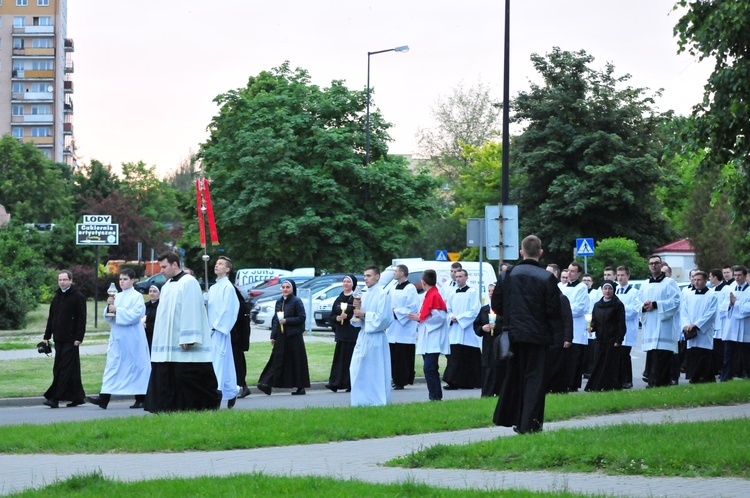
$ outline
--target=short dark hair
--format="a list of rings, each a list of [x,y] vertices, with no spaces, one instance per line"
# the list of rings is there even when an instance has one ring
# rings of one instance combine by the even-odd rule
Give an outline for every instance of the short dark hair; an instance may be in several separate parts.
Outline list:
[[[380,268],[376,265],[370,265],[366,267],[365,268],[363,272],[363,273],[367,271],[368,270],[373,270],[376,275],[380,275]]]
[[[613,271],[615,271],[614,267],[610,266],[606,266],[603,270],[604,272],[609,271],[615,272]]]
[[[433,287],[437,284],[437,276],[435,270],[428,269],[423,271],[422,275],[422,279],[424,282],[426,284]]]
[[[547,263],[547,268],[552,268],[553,271],[555,275],[559,277],[560,273],[560,266],[554,263],[549,263],[548,265]]]
[[[136,275],[133,269],[129,268],[124,268],[120,270],[119,274],[127,277],[133,280],[137,279],[136,278]]]
[[[231,272],[233,268],[233,264],[230,258],[222,255],[217,258],[217,262],[218,260],[222,260],[226,261],[226,265]]]
[[[738,271],[743,273],[743,275],[747,275],[748,271],[747,267],[743,265],[736,265],[732,267],[732,272],[734,272]]]
[[[73,281],[73,275],[71,271],[66,269],[63,269],[58,271],[58,277],[60,273],[61,274],[65,274],[68,276],[69,280]]]
[[[624,272],[628,275],[630,275],[630,271],[628,267],[626,266],[618,266],[616,269],[617,272],[623,271]]]
[[[541,246],[542,244],[540,238],[532,234],[524,238],[522,242],[522,249],[526,258],[537,258],[541,256]]]
[[[723,280],[723,275],[722,270],[718,268],[715,268],[710,270],[710,275],[715,277],[720,280]]]
[[[697,276],[701,276],[706,280],[708,280],[708,274],[704,271],[700,270],[696,270],[694,274],[693,273],[693,277]]]
[[[651,259],[658,258],[659,262],[662,263],[662,259],[661,256],[655,254],[653,255],[652,255],[648,258],[650,263],[650,261]]]
[[[170,265],[175,263],[180,264],[180,259],[178,255],[176,253],[172,252],[167,252],[157,256],[156,260],[160,262],[161,261],[166,259],[167,261]]]
[[[570,263],[569,266],[573,266],[576,267],[578,272],[583,273],[584,269],[583,265],[576,261],[574,261]]]
[[[582,276],[582,279],[588,277],[593,279],[593,278],[592,274],[588,273],[584,273]]]
[[[407,266],[403,264],[400,264],[396,267],[405,275],[403,276],[407,276],[409,275],[409,271]]]
[[[463,273],[468,279],[468,272],[467,270],[462,268],[457,271],[457,273]]]
[[[453,262],[451,265],[451,269],[462,269],[462,264],[459,262]]]

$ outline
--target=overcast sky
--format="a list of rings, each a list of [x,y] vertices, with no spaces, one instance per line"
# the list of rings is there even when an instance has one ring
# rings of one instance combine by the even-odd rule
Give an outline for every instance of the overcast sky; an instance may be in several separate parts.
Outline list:
[[[68,36],[74,40],[74,130],[79,161],[88,164],[93,158],[119,168],[120,163],[142,160],[165,176],[207,138],[206,127],[218,109],[212,101],[216,95],[245,85],[249,76],[278,66],[288,59],[293,67],[307,68],[315,84],[327,87],[333,79],[343,79],[351,89],[364,89],[367,75],[367,52],[409,45],[407,54],[388,53],[372,56],[371,75],[374,102],[394,125],[390,152],[408,154],[416,152],[416,130],[431,126],[430,107],[459,84],[469,87],[480,81],[491,86],[498,100],[502,94],[504,1],[474,0],[455,1],[437,0],[278,0],[270,1],[240,0],[129,0],[123,3],[98,0],[68,0]],[[528,59],[532,53],[548,53],[554,45],[572,51],[583,49],[595,57],[596,69],[611,61],[619,74],[632,74],[631,85],[665,90],[658,108],[686,114],[699,99],[712,65],[685,54],[679,55],[672,33],[679,14],[671,11],[675,0],[515,0],[511,6],[511,97],[528,87],[528,80],[539,80]]]

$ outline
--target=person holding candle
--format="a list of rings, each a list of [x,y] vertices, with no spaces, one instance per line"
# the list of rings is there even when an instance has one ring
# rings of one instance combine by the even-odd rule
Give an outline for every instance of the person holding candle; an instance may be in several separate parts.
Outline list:
[[[282,297],[277,300],[275,308],[276,312],[272,320],[271,337],[272,353],[264,369],[261,374],[257,385],[258,389],[270,396],[273,387],[280,388],[296,388],[291,395],[302,395],[306,393],[305,388],[310,386],[308,363],[303,337],[306,320],[306,314],[303,303],[296,295],[296,283],[292,280],[282,280],[281,287]]]
[[[503,382],[505,369],[505,363],[494,356],[494,342],[500,335],[500,327],[496,325],[497,316],[491,308],[489,304],[482,306],[473,326],[475,334],[482,338],[482,369],[481,392],[481,397],[493,397],[498,396]],[[489,298],[491,299],[496,285],[491,283],[488,287]]]
[[[336,344],[328,383],[324,386],[335,393],[340,389],[350,392],[351,388],[350,374],[349,370],[354,349],[360,329],[351,325],[354,307],[354,291],[358,283],[356,278],[352,273],[343,278],[342,282],[343,290],[333,303],[332,308],[333,326]]]

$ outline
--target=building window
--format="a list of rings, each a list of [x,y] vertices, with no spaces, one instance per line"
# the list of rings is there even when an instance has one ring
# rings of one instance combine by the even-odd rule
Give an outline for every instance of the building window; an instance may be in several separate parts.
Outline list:
[[[23,16],[15,16],[14,19],[14,28],[24,28],[25,26],[25,17]]]
[[[37,5],[40,6],[49,6],[49,0],[37,0]]]
[[[22,127],[13,127],[12,130],[12,135],[14,138],[21,139],[24,137],[24,131]]]
[[[24,47],[24,39],[20,38],[14,38],[13,41],[13,48],[16,49],[23,49]]]
[[[48,105],[33,105],[35,106],[31,106],[31,114],[34,115],[47,115],[51,114],[51,107]]]
[[[32,137],[47,137],[51,136],[51,131],[49,127],[33,127],[32,130]]]
[[[32,64],[32,69],[35,70],[53,70],[54,68],[54,62],[50,60],[42,60],[40,61],[33,61]]]
[[[45,157],[47,158],[51,158],[51,151],[48,149],[42,149],[42,151]]]
[[[41,93],[51,93],[52,89],[52,86],[48,83],[33,83],[32,86],[32,92]]]
[[[17,93],[19,94],[24,92],[24,84],[20,82],[14,82],[12,86],[12,93]]]
[[[28,6],[28,0],[16,0],[16,6]]]
[[[52,26],[52,18],[49,16],[44,16],[40,17],[34,17],[33,20],[33,25],[36,26]]]
[[[13,105],[12,108],[12,115],[15,116],[23,116],[24,114],[24,107],[21,105]]]
[[[52,48],[52,39],[48,38],[34,38],[32,41],[32,48]]]

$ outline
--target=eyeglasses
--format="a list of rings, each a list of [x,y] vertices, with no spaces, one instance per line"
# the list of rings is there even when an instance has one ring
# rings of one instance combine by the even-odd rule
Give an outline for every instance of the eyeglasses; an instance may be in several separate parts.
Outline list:
[[[660,262],[649,262],[649,265],[652,266],[662,265],[662,263]]]

